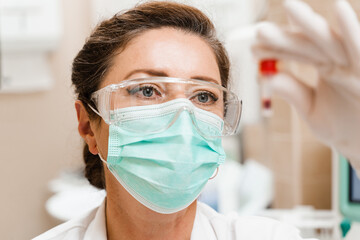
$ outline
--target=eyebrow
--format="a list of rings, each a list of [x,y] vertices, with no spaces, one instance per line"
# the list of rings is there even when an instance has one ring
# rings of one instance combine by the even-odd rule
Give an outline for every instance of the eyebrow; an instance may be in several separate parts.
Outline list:
[[[151,76],[157,76],[168,77],[168,73],[167,75],[164,71],[149,69],[136,69],[132,71],[126,75],[124,79],[126,79],[130,77],[132,75],[136,73],[145,73]]]
[[[151,76],[158,76],[165,77],[169,77],[169,76],[166,72],[161,70],[147,69],[136,69],[127,74],[124,79],[126,79],[130,77],[132,75],[136,73],[145,73]],[[196,76],[192,76],[191,79],[195,79],[207,81],[212,82],[218,84],[219,84],[219,81],[217,81],[214,79],[210,77],[199,75],[194,75]]]

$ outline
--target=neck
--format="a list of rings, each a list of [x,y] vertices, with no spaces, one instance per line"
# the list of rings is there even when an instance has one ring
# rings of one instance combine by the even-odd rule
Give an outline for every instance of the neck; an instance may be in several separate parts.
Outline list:
[[[171,214],[161,214],[153,211],[141,205],[133,206],[127,206],[117,199],[107,198],[106,207],[107,235],[109,240],[136,239],[140,240],[145,239],[149,240],[156,239],[176,239],[180,240],[190,239],[196,212],[196,201],[192,203],[189,207],[179,212]]]

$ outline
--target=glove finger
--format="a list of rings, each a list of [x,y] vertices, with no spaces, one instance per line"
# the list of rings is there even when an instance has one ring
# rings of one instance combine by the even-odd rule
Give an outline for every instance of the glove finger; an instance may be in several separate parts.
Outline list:
[[[319,63],[313,59],[306,56],[304,56],[300,54],[295,54],[291,52],[290,53],[284,50],[274,50],[274,48],[268,48],[261,45],[253,45],[252,48],[252,52],[255,58],[259,60],[262,59],[276,59],[284,61],[295,61],[304,63],[309,64],[309,63],[316,66],[323,66]]]
[[[263,45],[268,48],[272,48],[275,50],[298,56],[304,59],[310,59],[310,62],[320,64],[331,63],[329,58],[315,45],[311,42],[301,33],[292,32],[284,30],[274,24],[268,23],[262,23],[257,30],[257,40],[258,44]]]
[[[312,88],[306,85],[299,80],[295,78],[295,77],[288,73],[280,73],[275,75],[270,83],[272,88],[273,93],[279,96],[284,99],[292,105],[293,105],[298,112],[306,119],[310,112],[312,108],[314,96],[314,92]]]
[[[338,0],[335,4],[338,22],[340,27],[343,38],[344,46],[349,57],[351,66],[355,69],[360,69],[360,28],[359,21],[356,14],[347,1],[343,0]]]
[[[308,5],[303,2],[299,0],[288,0],[285,2],[285,6],[289,20],[302,32],[315,44],[317,45],[320,50],[330,58],[333,63],[344,66],[348,64],[348,60],[346,54],[339,38],[335,32],[330,27],[325,19],[321,16],[313,11]]]

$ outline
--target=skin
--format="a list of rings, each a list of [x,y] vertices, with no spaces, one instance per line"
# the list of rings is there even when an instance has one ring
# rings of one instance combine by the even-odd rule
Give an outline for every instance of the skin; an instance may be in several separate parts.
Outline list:
[[[147,31],[133,39],[122,52],[115,56],[113,65],[101,84],[100,88],[129,79],[154,76],[167,76],[171,77],[201,79],[215,82],[221,85],[220,74],[214,53],[209,45],[202,39],[195,35],[171,28],[163,28]],[[171,214],[160,214],[145,207],[132,197],[119,183],[104,164],[107,196],[106,205],[107,238],[112,240],[129,239],[190,239],[196,212],[196,200],[184,210]],[[100,153],[105,160],[107,155],[109,127],[102,119],[99,125],[97,120],[91,121],[82,103],[78,100],[75,104],[78,118],[78,131],[89,147],[90,152],[94,155]]]

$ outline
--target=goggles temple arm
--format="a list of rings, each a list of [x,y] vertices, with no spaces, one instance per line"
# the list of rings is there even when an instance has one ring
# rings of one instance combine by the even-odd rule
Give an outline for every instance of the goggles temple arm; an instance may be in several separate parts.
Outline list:
[[[89,108],[99,116],[101,117],[100,113],[93,107],[89,104],[87,104]]]

